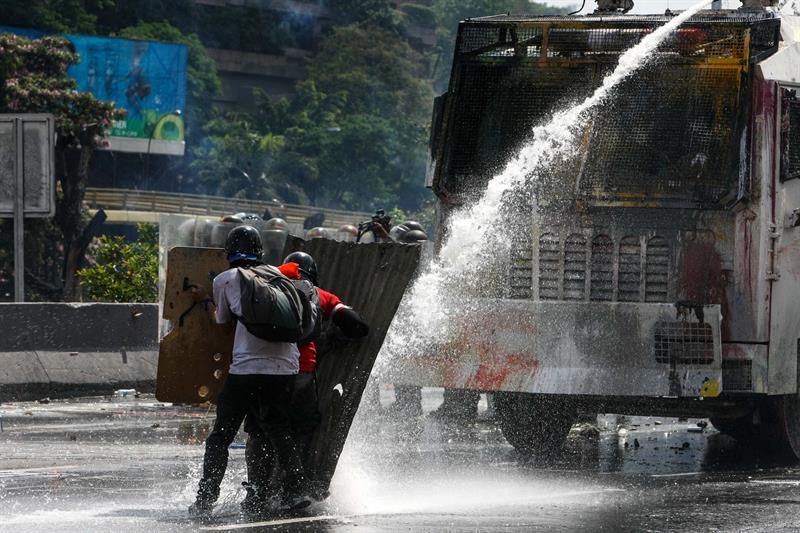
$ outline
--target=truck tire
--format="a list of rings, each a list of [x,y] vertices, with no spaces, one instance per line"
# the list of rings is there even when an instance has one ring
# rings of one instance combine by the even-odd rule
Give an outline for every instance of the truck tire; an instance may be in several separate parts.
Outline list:
[[[755,404],[755,412],[739,418],[710,418],[711,423],[722,433],[731,436],[741,444],[749,447],[757,454],[768,460],[782,462],[795,462],[800,460],[800,395],[786,395],[763,398]]]
[[[800,394],[770,397],[769,406],[769,436],[774,444],[773,449],[781,458],[791,462],[797,462],[800,458]]]
[[[577,416],[577,408],[570,400],[557,396],[528,394],[524,393],[495,393],[494,397],[495,407],[500,428],[507,441],[524,457],[550,458],[558,455]]]
[[[735,418],[721,418],[713,417],[709,419],[712,425],[721,433],[731,437],[741,444],[750,443],[755,437],[756,433],[756,429],[753,423],[753,415],[750,414],[743,417]]]

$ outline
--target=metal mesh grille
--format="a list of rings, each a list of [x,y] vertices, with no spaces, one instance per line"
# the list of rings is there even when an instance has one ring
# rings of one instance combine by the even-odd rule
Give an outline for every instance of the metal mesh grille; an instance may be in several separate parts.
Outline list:
[[[787,180],[800,178],[800,101],[796,96],[796,91],[784,89],[783,108],[784,117],[782,122],[781,145],[781,180]]]
[[[514,241],[511,249],[510,296],[513,299],[528,299],[532,297],[532,262],[533,256],[530,241]]]
[[[764,21],[751,27],[750,32],[750,37],[751,53],[762,53],[773,49],[777,47],[780,36],[780,20],[776,19],[769,21]]]
[[[645,269],[645,302],[664,302],[667,298],[669,263],[669,248],[667,242],[664,238],[656,236],[651,238],[647,243]]]
[[[621,239],[619,246],[619,267],[618,290],[618,300],[631,302],[640,301],[640,294],[642,270],[641,259],[641,244],[639,236],[626,236]]]
[[[719,201],[730,189],[730,173],[721,172],[722,168],[730,169],[738,160],[738,144],[735,140],[739,91],[738,72],[733,70],[688,68],[683,65],[658,65],[645,70],[621,83],[618,97],[612,98],[593,122],[586,167],[581,177],[581,189],[594,195],[615,197],[636,194],[648,197],[676,197],[691,193],[699,200]]]
[[[605,235],[598,235],[592,240],[591,257],[590,299],[594,301],[609,301],[613,299],[613,274],[614,270],[613,263],[613,242],[609,236]]]
[[[598,301],[665,302],[669,300],[669,276],[670,248],[666,239],[660,236],[654,236],[647,240],[646,250],[642,245],[643,238],[635,235],[623,236],[617,244],[608,234],[598,234],[589,240],[584,234],[574,233],[562,237],[552,233],[545,233],[539,239],[539,264],[538,277],[539,299],[587,300]]]
[[[446,187],[455,192],[476,193],[491,177],[501,170],[506,161],[522,144],[538,120],[561,101],[588,95],[595,82],[596,71],[593,65],[576,65],[564,68],[540,67],[528,62],[524,64],[514,61],[510,64],[502,58],[459,64],[459,86],[452,105],[449,128],[450,136],[445,157]]]
[[[710,324],[690,322],[672,322],[662,321],[656,323],[654,335],[655,345],[655,359],[659,363],[694,364],[709,364],[713,362],[714,355],[713,331]]]
[[[516,56],[520,57],[537,56],[541,54],[542,37],[543,33],[542,29],[538,27],[514,27],[486,28],[470,27],[465,34],[465,39],[460,46],[463,52],[490,57],[509,57]],[[497,38],[490,42],[492,36]]]
[[[716,18],[698,17],[667,39],[658,50],[660,58],[621,85],[588,125],[589,141],[578,158],[586,162],[581,171],[559,171],[579,181],[578,193],[610,200],[656,197],[665,201],[718,204],[734,189],[739,159],[739,134],[746,121],[739,111],[745,97],[741,84],[744,68],[753,52],[775,49],[780,22],[763,18],[728,15]],[[527,138],[533,126],[543,121],[554,109],[589,95],[616,62],[620,54],[667,20],[662,17],[555,19],[496,17],[461,24],[447,114],[447,135],[437,187],[451,194],[472,194],[484,185]]]
[[[564,253],[563,300],[583,300],[586,292],[586,238],[580,234],[571,234],[565,239]]]
[[[642,21],[638,24],[610,23],[592,20],[592,27],[577,27],[568,20],[561,24],[520,25],[512,23],[499,24],[489,23],[468,23],[461,26],[458,53],[462,55],[481,56],[539,56],[546,45],[546,57],[567,58],[581,58],[598,55],[619,55],[634,45],[661,24],[654,21]],[[722,24],[686,25],[665,39],[659,47],[659,53],[678,55],[685,57],[720,58],[741,58],[747,55],[747,30],[744,25]],[[750,29],[750,48],[755,52],[772,49],[776,46],[779,26],[763,22]]]
[[[539,274],[538,278],[539,294],[540,299],[559,299],[559,284],[561,264],[560,242],[557,236],[549,233],[541,236],[539,242]]]
[[[722,373],[724,388],[727,391],[732,391],[743,392],[752,391],[752,361],[748,360],[722,360]]]

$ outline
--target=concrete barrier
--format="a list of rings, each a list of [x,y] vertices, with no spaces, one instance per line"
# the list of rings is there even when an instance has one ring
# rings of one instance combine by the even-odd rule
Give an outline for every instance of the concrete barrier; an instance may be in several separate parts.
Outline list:
[[[158,350],[158,306],[154,304],[124,304],[10,303],[0,305],[0,401],[28,400],[46,397],[64,397],[94,394],[105,394],[121,388],[134,388],[145,392],[154,390]]]

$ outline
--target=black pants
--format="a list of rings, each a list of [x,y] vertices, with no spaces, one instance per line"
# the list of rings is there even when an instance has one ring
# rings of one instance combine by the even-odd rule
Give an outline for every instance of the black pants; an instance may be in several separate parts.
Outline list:
[[[228,459],[228,449],[248,412],[258,413],[258,426],[281,464],[285,465],[284,494],[288,498],[297,495],[304,489],[305,479],[302,465],[292,436],[289,412],[294,379],[294,375],[231,375],[227,378],[217,401],[216,419],[212,430],[207,439],[203,468],[203,475],[197,497],[211,503],[218,498],[220,485],[226,471]]]
[[[290,418],[293,437],[302,463],[307,466],[310,459],[310,446],[313,435],[320,422],[320,415],[318,405],[318,397],[314,373],[300,373],[295,378],[291,401]],[[267,489],[274,484],[277,476],[276,467],[276,459],[283,465],[283,461],[275,457],[271,442],[262,425],[255,424],[253,415],[248,415],[248,419],[245,423],[245,431],[249,433],[246,448],[246,459],[249,482],[262,489]],[[310,471],[306,468],[306,475]]]

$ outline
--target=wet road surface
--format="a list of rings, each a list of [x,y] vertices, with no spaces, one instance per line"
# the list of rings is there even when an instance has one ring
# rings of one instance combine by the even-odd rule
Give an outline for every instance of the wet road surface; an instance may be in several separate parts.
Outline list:
[[[253,527],[237,521],[238,502],[243,498],[244,452],[236,443],[231,451],[231,461],[214,522],[203,526],[187,521],[185,510],[193,498],[199,474],[205,436],[213,419],[213,409],[160,404],[146,394],[140,398],[118,397],[0,405],[4,425],[0,437],[0,531],[49,531],[180,532],[200,529],[242,531],[453,531],[800,531],[800,468],[760,463],[751,453],[709,426],[702,430],[695,420],[599,417],[599,433],[588,423],[574,428],[560,461],[546,465],[521,462],[484,410],[478,422],[460,426],[442,422],[429,415],[407,419],[374,413],[360,416],[340,462],[328,501],[316,507],[313,514],[330,517],[310,522]],[[427,413],[441,401],[441,391],[425,390],[423,407]]]

